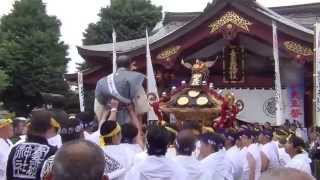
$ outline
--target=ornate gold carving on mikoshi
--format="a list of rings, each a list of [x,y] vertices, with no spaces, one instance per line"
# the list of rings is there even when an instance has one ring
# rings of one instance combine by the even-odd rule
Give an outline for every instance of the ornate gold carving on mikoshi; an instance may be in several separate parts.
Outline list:
[[[283,43],[287,50],[288,50],[298,55],[303,56],[313,56],[313,52],[311,48],[305,47],[298,43],[291,41],[286,41]]]
[[[173,46],[175,47],[168,48],[164,50],[160,53],[157,55],[157,59],[163,60],[170,61],[170,58],[178,52],[181,48],[181,46],[177,45],[179,46]]]
[[[249,32],[249,25],[250,27],[253,23],[240,16],[236,13],[233,11],[229,11],[227,12],[217,20],[213,22],[209,25],[210,31],[210,33],[214,33],[215,32],[225,25],[231,23],[237,26],[243,30],[247,32]]]

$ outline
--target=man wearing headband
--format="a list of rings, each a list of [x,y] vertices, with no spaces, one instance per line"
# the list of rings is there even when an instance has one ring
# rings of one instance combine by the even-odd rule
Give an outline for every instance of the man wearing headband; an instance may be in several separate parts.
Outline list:
[[[286,152],[289,154],[292,159],[286,164],[286,167],[290,168],[294,168],[305,172],[310,175],[311,175],[311,168],[310,166],[311,160],[308,155],[308,154],[305,150],[305,144],[303,140],[299,137],[295,136],[291,136],[288,141],[285,148],[286,148]]]
[[[144,161],[134,165],[131,169],[126,176],[126,180],[142,180],[140,179],[147,180],[161,179],[172,180],[187,180],[187,174],[185,170],[177,163],[169,158],[165,157],[169,143],[169,136],[168,131],[163,127],[153,126],[148,128],[146,137],[147,139],[147,146],[146,144],[148,154]]]
[[[287,141],[289,134],[284,128],[279,128],[274,132],[273,137],[274,141],[278,146],[277,145],[278,149],[279,155],[280,166],[284,167],[290,160],[291,159],[288,153],[286,153],[285,149],[285,145]]]
[[[254,141],[256,136],[254,132],[248,129],[244,129],[239,133],[240,137],[241,145],[242,147],[241,152],[245,158],[243,161],[244,165],[243,169],[242,178],[240,179],[251,180],[257,180],[260,178],[261,174],[261,153],[259,148],[256,142]]]
[[[86,137],[95,132],[98,130],[98,122],[96,118],[95,120],[95,114],[93,113],[85,112],[81,112],[76,115],[76,118],[80,119],[82,124],[83,124],[84,132],[85,137]]]
[[[121,126],[115,121],[109,120],[104,122],[101,126],[100,131],[100,146],[103,150],[106,157],[107,162],[108,166],[105,173],[111,179],[115,179],[120,180],[124,179],[125,175],[126,172],[131,168],[132,164],[132,157],[129,157],[129,153],[127,149],[121,146],[120,145],[122,137],[121,132]]]
[[[197,140],[195,136],[192,132],[192,130],[183,130],[179,132],[177,136],[175,148],[176,148],[177,156],[175,157],[175,161],[177,162],[186,170],[187,174],[187,179],[190,180],[208,180],[210,179],[210,175],[202,166],[200,162],[196,158],[192,156],[192,154],[196,147],[196,142]]]
[[[238,133],[234,132],[236,131],[229,130],[228,131],[224,133],[225,141],[224,146],[226,150],[226,158],[231,164],[233,170],[232,173],[235,180],[236,180],[240,179],[243,169],[243,164],[241,161],[246,157],[243,157],[243,153],[240,152],[240,147],[237,146],[236,143],[239,139]]]
[[[60,148],[62,146],[62,142],[60,134],[58,133],[60,130],[62,122],[63,123],[68,120],[69,115],[65,112],[62,110],[51,110],[52,116],[53,116],[52,121],[51,123],[52,127],[49,132],[50,132],[49,134],[48,143],[53,146],[55,146],[58,148]]]
[[[222,136],[218,134],[214,133],[205,133],[200,136],[200,151],[199,158],[201,162],[203,168],[209,173],[210,173],[210,179],[225,180],[231,180],[233,179],[232,172],[232,168],[225,157],[225,151],[223,148],[224,144],[224,140]]]
[[[261,151],[262,169],[262,171],[264,171],[272,169],[279,168],[280,166],[279,154],[277,145],[273,140],[272,142],[273,136],[273,132],[270,130],[264,129],[266,130],[261,131],[259,137],[261,145],[262,143]]]
[[[14,135],[11,139],[12,143],[14,144],[22,139],[22,137],[26,135],[27,131],[27,127],[28,119],[24,117],[16,117],[15,119],[14,117],[13,123],[13,127]]]
[[[84,135],[83,134],[83,126],[80,120],[74,116],[72,115],[67,118],[69,119],[61,119],[63,123],[61,123],[60,136],[61,136],[62,144],[64,144],[71,141],[81,139],[83,139]],[[42,167],[41,174],[40,176],[42,180],[45,180],[52,172],[52,168],[54,160],[55,154],[47,159]]]
[[[31,120],[28,129],[26,141],[19,144],[13,147],[9,155],[6,174],[7,179],[21,180],[28,179],[40,179],[40,174],[43,163],[47,159],[54,154],[57,150],[57,148],[49,145],[47,139],[49,134],[49,130],[52,128],[53,118],[51,113],[42,109],[37,111],[33,111],[31,115]]]
[[[2,118],[0,120],[0,180],[5,180],[6,178],[6,166],[7,162],[11,147],[13,146],[11,141],[8,139],[13,136],[12,119]]]

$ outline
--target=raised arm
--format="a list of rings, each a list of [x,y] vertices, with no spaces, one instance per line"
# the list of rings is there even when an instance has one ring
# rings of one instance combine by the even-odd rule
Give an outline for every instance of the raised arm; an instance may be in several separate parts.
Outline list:
[[[109,118],[108,116],[108,120],[114,121],[118,120],[117,119],[116,120],[118,108],[119,102],[117,100],[113,99],[112,99],[110,104],[111,108]]]
[[[137,142],[143,149],[144,146],[142,134],[142,127],[141,123],[138,118],[137,114],[134,109],[134,107],[131,103],[128,107],[129,114],[130,118],[130,123],[131,123],[138,129]]]

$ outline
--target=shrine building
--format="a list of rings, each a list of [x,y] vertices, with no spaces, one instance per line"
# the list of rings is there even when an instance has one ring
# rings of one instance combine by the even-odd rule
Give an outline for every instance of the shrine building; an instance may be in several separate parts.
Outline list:
[[[150,46],[153,66],[156,76],[159,93],[170,90],[172,86],[179,86],[182,80],[190,81],[190,71],[181,65],[181,60],[192,63],[197,59],[204,61],[210,61],[218,59],[214,66],[210,68],[210,75],[207,83],[213,83],[215,88],[224,91],[232,91],[242,107],[237,119],[242,121],[263,123],[268,121],[275,124],[275,69],[274,65],[272,23],[275,22],[277,26],[282,92],[282,96],[284,104],[284,118],[298,121],[302,124],[311,125],[312,121],[313,75],[313,63],[314,55],[313,51],[314,37],[313,25],[320,14],[320,3],[268,8],[253,0],[216,0],[203,12],[166,12],[163,20],[150,32]],[[112,72],[112,43],[107,44],[91,45],[78,47],[78,53],[93,67],[83,71],[84,88],[94,89],[97,81],[102,77]],[[146,73],[146,39],[142,38],[121,42],[117,42],[116,46],[118,55],[124,54],[129,56],[135,61],[140,72]],[[66,74],[66,78],[70,81],[77,81],[77,75]]]

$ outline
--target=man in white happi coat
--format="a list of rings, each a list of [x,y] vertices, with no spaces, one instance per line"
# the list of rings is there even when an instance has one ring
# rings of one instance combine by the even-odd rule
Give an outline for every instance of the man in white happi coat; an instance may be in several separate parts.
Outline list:
[[[312,175],[311,172],[311,168],[310,166],[311,160],[309,157],[308,153],[304,150],[305,148],[305,144],[302,138],[295,136],[291,136],[293,137],[290,137],[286,145],[286,151],[290,156],[292,158],[286,165],[286,167],[291,168],[297,169],[306,173],[310,175]]]
[[[178,133],[176,140],[176,148],[177,156],[175,157],[175,161],[177,162],[186,170],[187,174],[187,179],[190,180],[210,180],[210,173],[205,170],[202,166],[199,160],[196,159],[192,154],[196,147],[196,141],[197,141],[195,136],[192,132],[192,130],[183,130]]]
[[[166,129],[162,127],[155,126],[151,127],[147,130],[147,136],[146,134],[147,142],[147,151],[148,155],[144,160],[134,165],[131,169],[126,175],[126,180],[155,180],[153,179],[160,180],[187,180],[187,172],[176,162],[165,156],[169,142],[169,137],[168,133]]]
[[[278,129],[274,132],[273,139],[274,143],[276,143],[278,148],[279,156],[280,166],[284,167],[291,159],[290,155],[285,151],[285,145],[287,141],[288,135],[289,137],[289,132],[288,132],[283,129]]]
[[[279,156],[278,148],[277,144],[273,141],[272,142],[273,136],[273,132],[270,130],[265,130],[261,131],[259,136],[259,140],[262,145],[261,149],[262,171],[278,168],[280,167],[280,163]]]
[[[11,138],[13,135],[12,119],[1,118],[0,121],[0,180],[5,180],[6,178],[6,167],[9,154],[12,146],[13,146],[10,140],[8,139]]]
[[[225,156],[226,154],[225,150],[223,149],[224,143],[223,137],[221,135],[214,133],[205,133],[200,136],[200,151],[199,158],[201,162],[203,168],[209,173],[210,173],[210,179],[215,180],[233,180],[232,169],[231,165],[228,162]]]
[[[240,152],[240,147],[237,146],[236,142],[239,141],[238,134],[230,131],[231,132],[227,132],[224,134],[225,138],[225,142],[224,146],[226,150],[226,159],[231,163],[233,176],[235,180],[239,180],[243,171],[244,165],[243,161],[244,157],[243,158],[243,153]]]
[[[148,112],[150,108],[143,86],[143,82],[145,78],[143,74],[136,72],[130,70],[130,66],[135,62],[131,62],[130,57],[122,55],[118,57],[117,62],[117,66],[118,68],[116,72],[109,75],[100,79],[97,83],[95,91],[95,97],[94,110],[96,114],[98,121],[100,122],[106,119],[108,114],[111,109],[109,106],[111,99],[116,99],[120,102],[118,110],[117,118],[116,118],[120,125],[124,123],[129,122],[129,113],[127,109],[128,105],[134,103],[135,113],[140,114]]]
[[[241,149],[242,156],[244,157],[243,162],[244,165],[243,170],[241,177],[242,180],[257,180],[260,178],[261,174],[261,161],[260,150],[257,144],[257,143],[254,142],[255,136],[254,132],[248,129],[243,129],[243,130],[239,132],[240,139],[242,148]]]

